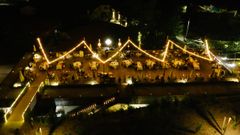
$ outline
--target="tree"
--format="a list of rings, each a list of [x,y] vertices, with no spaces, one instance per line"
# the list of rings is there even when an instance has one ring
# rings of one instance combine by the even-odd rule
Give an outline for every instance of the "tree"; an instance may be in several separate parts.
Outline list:
[[[109,22],[111,18],[112,13],[112,9],[110,5],[101,5],[97,7],[92,13],[90,17],[91,20],[93,20]]]
[[[141,0],[134,0],[130,1],[124,2],[122,1],[113,6],[119,9],[124,16],[127,16],[129,25],[131,27],[135,27],[140,31],[142,32],[143,46],[144,47],[150,47],[146,49],[156,49],[156,48],[160,46],[158,45],[165,42],[167,36],[172,37],[182,33],[183,31],[183,23],[181,13],[181,6],[182,6],[179,0],[170,0],[162,2],[163,1],[153,0],[147,0],[149,1]]]
[[[0,110],[0,128],[1,126],[1,125],[4,121],[4,114],[5,114],[3,110]]]

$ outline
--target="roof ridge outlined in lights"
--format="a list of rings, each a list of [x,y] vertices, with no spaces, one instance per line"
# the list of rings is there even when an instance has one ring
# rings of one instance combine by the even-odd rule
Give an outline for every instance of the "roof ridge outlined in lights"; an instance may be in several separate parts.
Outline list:
[[[133,41],[130,40],[130,38],[112,55],[106,59],[105,60],[101,59],[97,53],[92,50],[85,40],[83,40],[78,44],[63,55],[52,60],[49,60],[45,51],[45,49],[44,49],[40,38],[38,36],[37,40],[40,50],[48,64],[51,64],[56,62],[62,59],[74,51],[78,48],[83,45],[91,52],[94,57],[102,63],[104,64],[108,62],[118,55],[129,43],[131,45],[149,57],[156,60],[160,62],[165,62],[166,57],[168,53],[169,47],[169,45],[173,45],[185,52],[191,55],[205,60],[210,61],[216,60],[217,61],[230,71],[231,71],[223,62],[212,53],[209,49],[208,41],[206,39],[205,42],[205,50],[207,54],[207,57],[202,56],[188,50],[182,47],[171,40],[168,39],[167,44],[166,42],[165,52],[164,50],[162,59],[159,58],[150,54],[136,45]]]
[[[71,53],[78,48],[83,45],[85,45],[90,52],[94,55],[95,55],[98,60],[103,63],[107,63],[109,61],[122,51],[129,43],[134,47],[143,53],[152,58],[158,61],[163,62],[165,61],[166,56],[168,52],[169,45],[171,44],[182,50],[187,53],[191,55],[193,55],[199,58],[206,59],[204,60],[212,61],[211,53],[208,46],[207,40],[205,40],[206,42],[206,49],[208,57],[204,57],[202,56],[187,50],[183,48],[179,45],[170,40],[168,40],[164,53],[164,55],[162,59],[160,59],[148,53],[137,46],[134,42],[129,39],[119,48],[117,52],[105,60],[103,60],[96,55],[97,53],[94,52],[85,41],[86,40],[83,40],[78,44],[63,55],[55,59],[51,60],[50,61],[46,54],[45,49],[44,49],[40,38],[37,38],[38,43],[41,51],[48,64],[51,64],[62,59],[66,56]]]

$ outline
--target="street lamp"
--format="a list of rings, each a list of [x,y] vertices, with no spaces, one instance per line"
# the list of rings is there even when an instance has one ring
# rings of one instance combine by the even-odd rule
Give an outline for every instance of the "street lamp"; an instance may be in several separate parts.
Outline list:
[[[98,40],[98,46],[100,49],[101,46],[101,42],[99,38]]]
[[[102,40],[98,39],[98,43],[97,46],[98,46],[97,50],[99,55],[101,56],[101,41]]]
[[[120,47],[122,45],[121,40],[119,37],[118,42],[118,47]]]

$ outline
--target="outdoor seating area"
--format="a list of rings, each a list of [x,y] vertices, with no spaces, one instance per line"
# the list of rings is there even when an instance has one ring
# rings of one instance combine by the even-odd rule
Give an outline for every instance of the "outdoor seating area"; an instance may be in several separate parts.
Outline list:
[[[95,53],[91,55],[88,50],[84,46],[82,49],[73,51],[73,53],[62,52],[58,52],[49,54],[51,59],[62,57],[62,59],[49,65],[42,57],[44,57],[40,54],[36,54],[33,61],[41,71],[48,72],[47,84],[51,85],[51,82],[58,82],[57,85],[66,84],[85,84],[90,81],[94,80],[99,83],[114,83],[121,84],[132,82],[129,84],[140,83],[167,83],[171,82],[180,83],[184,83],[198,81],[208,81],[213,80],[222,81],[228,74],[227,70],[216,62],[213,61],[211,62],[195,57],[189,54],[182,50],[174,48],[173,46],[170,46],[168,53],[166,57],[165,61],[158,61],[149,57],[143,53],[137,50],[129,50],[129,49],[121,51],[118,56],[115,57],[105,64],[95,58],[99,57],[106,58],[106,55],[110,56],[114,55],[115,51],[114,50],[107,53],[97,54]],[[147,53],[155,57],[162,57],[165,47],[161,50],[146,50]],[[190,50],[196,54],[204,54],[204,51],[200,50]]]
[[[82,46],[76,50],[74,49],[69,52],[65,51],[61,52],[50,52],[45,56],[40,52],[35,52],[31,63],[36,70],[32,70],[32,72],[39,71],[48,73],[45,83],[48,85],[80,84],[89,84],[112,83],[121,85],[126,84],[132,85],[138,83],[183,83],[196,82],[225,81],[240,81],[237,77],[232,76],[231,72],[217,61],[216,59],[211,60],[207,51],[203,49],[196,48],[192,49],[187,47],[186,45],[182,47],[178,45],[174,45],[173,41],[167,49],[166,46],[159,50],[142,50],[136,47],[134,48],[127,44],[125,49],[119,49],[121,47],[105,51],[98,48],[96,53],[91,46]],[[48,57],[48,61],[46,61],[46,57]],[[27,76],[29,74],[23,74]]]

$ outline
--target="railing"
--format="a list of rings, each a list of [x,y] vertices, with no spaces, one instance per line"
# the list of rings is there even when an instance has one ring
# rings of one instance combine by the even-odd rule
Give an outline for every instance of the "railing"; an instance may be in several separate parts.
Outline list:
[[[24,115],[25,117],[26,112],[31,104],[32,104],[34,99],[35,99],[36,95],[36,93],[40,91],[44,86],[44,83],[42,82],[41,81],[40,85],[39,85],[37,90],[33,97],[31,99],[24,111],[22,115],[22,119],[24,120]]]
[[[88,106],[77,111],[72,112],[68,113],[68,116],[71,117],[75,117],[81,114],[86,114],[90,115],[92,111],[93,112],[95,113],[97,112],[101,109],[103,109],[103,108],[113,104],[114,102],[115,104],[116,98],[114,95],[113,97],[111,97],[107,99],[106,99],[99,103],[95,103]]]

